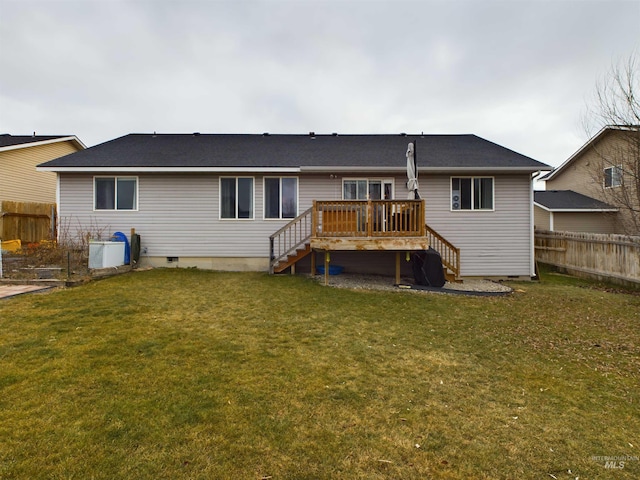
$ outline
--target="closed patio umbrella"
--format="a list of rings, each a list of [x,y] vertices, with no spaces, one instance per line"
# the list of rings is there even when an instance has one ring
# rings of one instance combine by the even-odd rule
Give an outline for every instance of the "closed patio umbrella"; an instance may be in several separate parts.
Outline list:
[[[410,142],[408,146],[406,154],[407,162],[407,174],[408,180],[406,184],[408,191],[408,199],[420,199],[418,191],[418,175],[416,161],[416,147],[415,142]]]

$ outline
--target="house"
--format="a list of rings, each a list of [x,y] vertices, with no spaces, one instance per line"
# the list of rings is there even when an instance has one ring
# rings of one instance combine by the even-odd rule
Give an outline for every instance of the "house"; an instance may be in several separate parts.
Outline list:
[[[555,231],[562,231],[600,233],[606,234],[615,232],[617,208],[588,196],[569,190],[534,191],[534,223],[536,229]]]
[[[56,177],[55,173],[36,171],[36,166],[41,163],[85,149],[84,144],[75,136],[10,135],[6,134],[0,134],[0,201],[51,203],[56,203]]]
[[[56,173],[40,172],[36,170],[37,164],[85,149],[84,145],[76,136],[53,136],[31,135],[19,136],[0,133],[0,238],[7,240],[20,240],[24,242],[34,242],[51,236],[51,218],[53,205],[56,201]]]
[[[558,230],[565,229],[578,232],[638,234],[637,213],[633,216],[632,211],[640,210],[638,191],[638,163],[640,159],[640,127],[606,126],[584,144],[578,151],[552,172],[541,178],[545,182],[546,190],[554,191],[553,211],[557,213],[562,212],[562,219],[559,223],[555,221],[552,229]],[[535,206],[536,216],[542,226],[547,229],[550,208],[541,203]],[[560,218],[554,212],[555,220]],[[589,198],[579,198],[578,195]],[[547,196],[547,202],[552,196]]]
[[[312,132],[307,135],[246,134],[131,134],[40,165],[37,169],[58,174],[59,219],[73,219],[73,224],[108,232],[135,230],[142,237],[142,264],[233,270],[278,270],[292,266],[302,272],[326,260],[352,271],[386,273],[411,270],[406,260],[408,252],[435,246],[457,276],[530,277],[534,272],[532,175],[551,167],[474,135],[317,135]],[[406,153],[410,142],[416,146],[420,200],[408,199]]]

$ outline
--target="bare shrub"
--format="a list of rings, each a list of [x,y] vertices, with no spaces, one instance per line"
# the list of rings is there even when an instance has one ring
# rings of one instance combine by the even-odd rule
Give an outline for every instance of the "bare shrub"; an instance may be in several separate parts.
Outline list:
[[[88,225],[83,225],[77,220],[70,217],[66,217],[58,224],[58,240],[44,241],[23,245],[20,251],[13,253],[6,253],[2,254],[3,267],[2,271],[5,278],[20,279],[36,278],[43,273],[37,270],[50,269],[48,276],[63,279],[69,279],[87,276],[89,272],[88,266],[89,250],[89,244],[91,240],[99,240],[110,239],[109,226],[100,226],[93,218]]]

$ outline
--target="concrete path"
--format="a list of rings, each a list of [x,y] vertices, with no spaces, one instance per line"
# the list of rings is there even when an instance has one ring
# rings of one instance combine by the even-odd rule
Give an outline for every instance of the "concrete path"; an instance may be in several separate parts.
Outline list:
[[[44,290],[51,288],[50,286],[32,285],[0,285],[0,299],[11,297],[17,295],[39,291]]]

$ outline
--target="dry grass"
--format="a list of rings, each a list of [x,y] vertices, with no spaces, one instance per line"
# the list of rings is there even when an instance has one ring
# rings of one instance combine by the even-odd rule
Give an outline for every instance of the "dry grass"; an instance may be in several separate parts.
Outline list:
[[[609,470],[597,456],[639,456],[640,297],[590,288],[588,283],[547,275],[542,284],[518,284],[520,292],[506,298],[471,298],[401,292],[348,291],[323,287],[305,278],[177,270],[136,273],[46,295],[30,295],[0,302],[0,478],[498,478],[638,478],[640,462],[632,459],[621,469]]]

